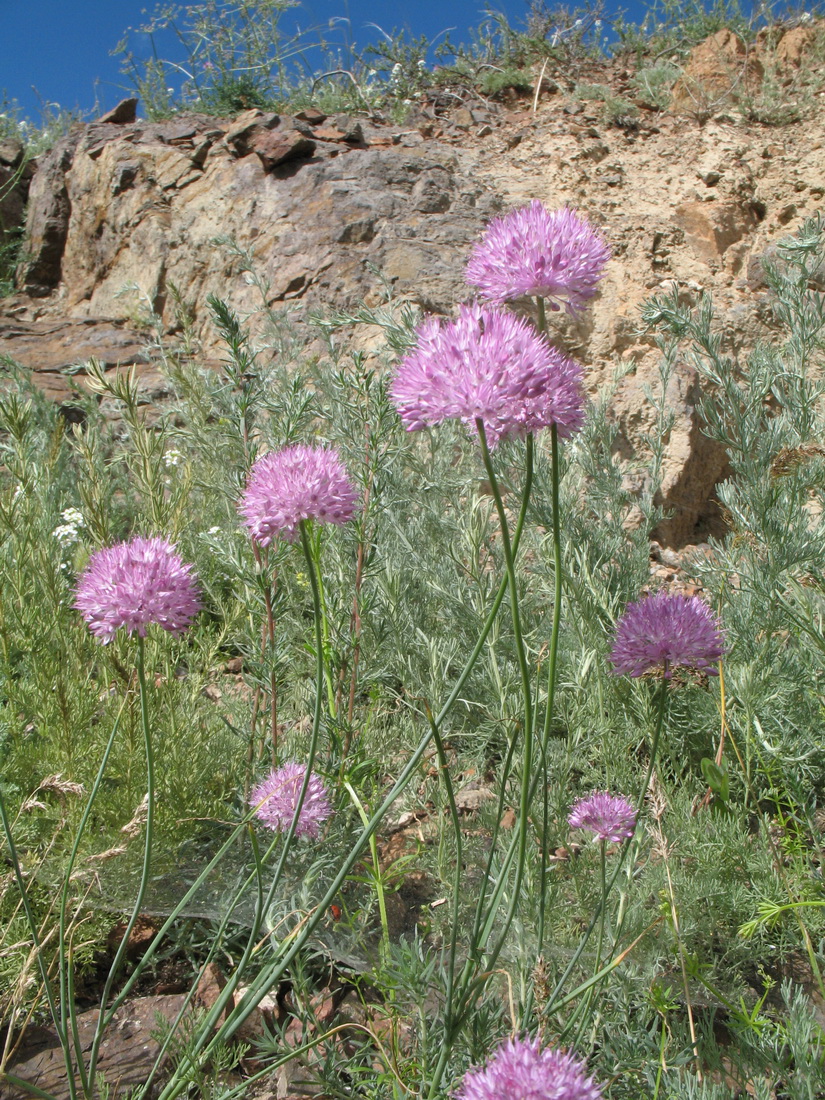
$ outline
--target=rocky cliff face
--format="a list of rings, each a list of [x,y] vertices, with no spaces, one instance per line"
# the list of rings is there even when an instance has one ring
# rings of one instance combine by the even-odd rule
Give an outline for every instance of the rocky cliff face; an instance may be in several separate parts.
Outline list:
[[[238,249],[252,253],[271,305],[305,309],[380,301],[383,277],[399,295],[440,313],[469,295],[462,278],[467,249],[493,214],[536,197],[552,208],[570,203],[603,228],[615,255],[592,309],[581,319],[560,321],[562,342],[585,363],[592,392],[611,378],[617,361],[635,365],[622,381],[614,402],[623,457],[631,456],[653,423],[644,388],[657,382],[658,354],[639,328],[638,304],[659,288],[676,285],[686,303],[711,290],[728,347],[738,351],[772,334],[759,258],[821,205],[825,170],[823,114],[779,128],[742,123],[715,100],[713,57],[730,64],[738,46],[720,42],[698,55],[674,93],[677,106],[691,113],[654,114],[610,128],[586,105],[558,91],[518,105],[470,104],[455,109],[425,108],[404,128],[306,111],[294,118],[251,112],[233,121],[191,116],[153,125],[129,120],[129,113],[74,130],[39,161],[31,185],[27,227],[28,257],[21,274],[21,294],[0,306],[0,351],[33,370],[58,400],[67,392],[62,370],[93,355],[110,365],[138,363],[151,395],[162,385],[134,323],[136,294],[160,316],[171,335],[176,325],[172,289],[191,306],[208,357],[215,349],[207,321],[206,299],[216,293],[241,312],[256,309],[258,291],[243,279]],[[684,363],[671,379],[667,400],[678,416],[668,441],[663,503],[676,512],[660,534],[676,546],[696,538],[713,515],[713,488],[725,471],[724,454],[703,436],[694,411],[699,381]],[[627,73],[611,73],[619,88]]]

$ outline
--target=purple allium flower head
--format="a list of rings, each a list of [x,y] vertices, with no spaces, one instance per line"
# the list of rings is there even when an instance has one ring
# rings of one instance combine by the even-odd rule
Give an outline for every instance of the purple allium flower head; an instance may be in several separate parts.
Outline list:
[[[581,429],[586,411],[581,367],[548,344],[527,321],[507,312],[474,305],[461,306],[457,320],[444,322],[434,317],[427,318],[418,329],[416,346],[401,361],[390,392],[408,432],[458,418],[474,430],[477,417],[483,421],[488,442],[493,448],[502,437],[522,434],[555,424],[562,439]]]
[[[539,1038],[531,1040],[511,1039],[498,1047],[483,1069],[471,1069],[465,1076],[460,1089],[455,1095],[457,1100],[602,1100],[601,1088],[586,1074],[585,1063],[572,1054],[548,1048],[541,1050]]]
[[[187,629],[200,607],[199,591],[192,565],[184,563],[171,544],[160,538],[137,537],[94,552],[78,582],[74,606],[80,610],[90,629],[106,645],[120,627],[144,637],[149,623],[155,623],[171,633],[180,633]]]
[[[292,821],[307,771],[306,765],[290,762],[272,772],[251,791],[249,801],[257,816],[266,827],[276,831],[287,831]],[[311,774],[294,834],[318,837],[321,823],[331,814],[331,807],[324,783],[318,776]]]
[[[552,309],[559,309],[562,303],[572,313],[578,312],[593,295],[611,253],[603,237],[584,219],[568,208],[549,212],[538,200],[490,222],[483,238],[475,247],[466,269],[466,282],[479,288],[482,298],[499,304],[523,296],[546,297]]]
[[[347,472],[336,451],[330,447],[299,445],[286,446],[279,451],[267,453],[257,460],[249,474],[245,491],[237,507],[254,540],[264,546],[280,536],[294,542],[301,520],[313,519],[321,523],[344,524],[353,517],[359,495],[349,480]]]
[[[572,828],[580,828],[592,832],[597,839],[617,843],[633,836],[636,822],[636,812],[627,800],[620,796],[615,796],[605,791],[593,791],[587,796],[580,799],[574,804],[568,817],[568,822]]]
[[[725,652],[725,644],[719,621],[708,605],[702,599],[662,591],[627,606],[616,627],[615,640],[610,656],[616,674],[638,677],[650,671],[663,670],[667,678],[676,666],[700,670],[712,675],[718,673],[715,665]]]

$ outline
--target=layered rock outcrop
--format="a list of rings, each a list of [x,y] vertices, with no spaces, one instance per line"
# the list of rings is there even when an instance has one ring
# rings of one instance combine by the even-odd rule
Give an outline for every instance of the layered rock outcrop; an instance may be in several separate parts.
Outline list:
[[[301,310],[379,302],[388,282],[396,294],[432,311],[447,312],[469,294],[462,277],[467,250],[492,215],[536,197],[551,207],[570,203],[603,228],[615,254],[592,309],[579,320],[556,316],[561,341],[585,363],[592,392],[611,379],[619,362],[628,368],[614,399],[621,457],[633,456],[656,421],[645,392],[658,381],[658,353],[640,328],[639,304],[658,289],[675,286],[686,303],[711,290],[728,346],[736,352],[772,335],[759,258],[821,205],[825,173],[823,113],[774,130],[723,114],[708,119],[660,113],[621,128],[609,127],[587,106],[558,91],[512,108],[475,102],[452,112],[433,103],[404,128],[307,111],[290,118],[252,111],[234,121],[195,116],[159,123],[105,121],[76,129],[40,160],[32,182],[27,227],[27,261],[21,272],[21,294],[0,308],[0,351],[38,372],[59,400],[64,367],[94,354],[109,364],[134,363],[160,386],[134,321],[137,310],[150,305],[173,337],[176,297],[189,305],[207,357],[216,351],[205,302],[216,293],[243,314],[260,307],[259,289],[242,276],[250,255],[272,308],[299,307],[293,320],[301,328]],[[695,410],[699,381],[686,363],[671,378],[666,400],[677,416],[667,446],[663,504],[675,511],[660,535],[674,546],[696,538],[714,515],[713,487],[725,473],[724,454],[704,437]],[[614,72],[619,88],[627,73]]]

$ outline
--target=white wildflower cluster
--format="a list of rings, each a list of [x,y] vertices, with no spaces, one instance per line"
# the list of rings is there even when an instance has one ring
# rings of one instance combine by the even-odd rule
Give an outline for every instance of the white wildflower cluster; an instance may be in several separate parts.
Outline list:
[[[177,449],[170,449],[164,453],[164,463],[167,468],[177,467],[183,459],[183,455]]]
[[[396,63],[393,67],[391,71],[389,83],[392,90],[394,91],[398,90],[402,82],[403,74],[403,69],[401,63]]]
[[[58,526],[52,531],[52,535],[56,538],[61,546],[68,547],[77,542],[79,537],[79,529],[86,526],[85,519],[81,511],[75,508],[68,508],[60,514],[64,522]]]

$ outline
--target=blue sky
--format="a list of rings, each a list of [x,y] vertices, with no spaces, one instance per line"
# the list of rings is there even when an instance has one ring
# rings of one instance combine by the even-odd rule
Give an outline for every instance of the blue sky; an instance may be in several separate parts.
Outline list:
[[[129,26],[135,27],[146,21],[145,11],[154,12],[154,0],[0,0],[0,92],[17,101],[25,115],[39,121],[41,104],[55,104],[89,112],[97,103],[104,111],[129,94],[126,78],[120,73],[120,59],[109,55]],[[431,38],[450,27],[458,28],[451,36],[455,42],[468,39],[468,28],[478,26],[486,6],[483,0],[406,0],[306,0],[298,17],[302,26],[328,26],[331,19],[349,18],[348,26],[339,22],[336,32],[342,42],[347,27],[356,44],[363,47],[374,33],[366,25],[374,22],[388,31],[405,25],[416,36],[423,34]],[[505,13],[513,26],[524,27],[530,0],[493,0],[489,6]],[[131,40],[135,52],[150,50],[149,41]],[[638,7],[635,2],[623,6]]]

